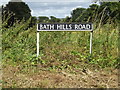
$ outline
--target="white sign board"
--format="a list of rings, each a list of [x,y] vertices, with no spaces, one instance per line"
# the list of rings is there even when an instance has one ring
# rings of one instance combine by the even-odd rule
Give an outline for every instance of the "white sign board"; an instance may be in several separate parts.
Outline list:
[[[92,24],[90,23],[80,24],[82,23],[78,24],[72,23],[68,24],[62,23],[57,24],[56,22],[56,24],[44,23],[41,23],[37,24],[37,31],[92,31],[93,27],[92,29]]]
[[[91,31],[90,36],[90,54],[92,54],[92,41],[93,31],[93,27],[92,23],[72,23],[68,24],[62,23],[57,23],[53,24],[49,23],[38,23],[37,26],[37,58],[39,55],[39,31]]]

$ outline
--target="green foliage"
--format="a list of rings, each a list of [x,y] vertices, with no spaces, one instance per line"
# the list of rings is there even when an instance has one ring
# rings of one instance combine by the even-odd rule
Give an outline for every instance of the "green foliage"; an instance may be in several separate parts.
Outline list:
[[[104,13],[103,19],[102,20],[103,23],[106,23],[109,20],[110,17],[111,21],[115,22],[116,20],[120,20],[119,17],[120,17],[119,15],[119,10],[120,8],[119,7],[120,6],[120,3],[119,2],[104,2],[101,5],[99,9],[99,12],[98,13],[101,13],[101,15],[100,16],[103,14],[101,12],[103,12]],[[104,11],[104,12],[103,11]]]
[[[49,20],[49,18],[45,16],[39,16],[38,19],[39,24],[41,22],[48,22]]]
[[[83,8],[76,8],[76,9],[72,11],[71,16],[72,14],[72,21],[75,22],[78,17],[82,14],[83,14],[83,12],[87,9]]]
[[[34,24],[35,26],[37,22],[37,18],[35,17],[31,17],[30,27],[34,26]]]
[[[32,25],[35,21],[36,23],[36,19],[37,18],[33,17],[26,21],[26,23],[23,19],[21,22],[17,21],[12,26],[8,28],[4,27],[6,24],[8,19],[5,20],[2,25],[2,40],[3,48],[2,46],[3,58],[4,62],[21,63],[26,65],[29,64],[35,66],[39,65],[43,67],[47,68],[51,70],[56,69],[64,70],[65,69],[77,68],[86,67],[86,65],[96,65],[102,68],[109,67],[116,67],[119,65],[118,52],[118,44],[119,32],[118,23],[114,22],[110,23],[110,17],[108,20],[109,22],[108,22],[101,27],[101,22],[103,21],[98,20],[94,23],[93,42],[93,50],[92,57],[89,53],[89,41],[90,33],[88,32],[40,32],[40,54],[38,58],[36,56],[36,25],[30,28],[27,27],[31,24],[31,20],[33,21]],[[71,22],[75,20],[76,20],[80,21],[83,16],[79,16],[78,18],[74,17],[75,18],[67,17],[66,18],[61,20],[53,16],[50,17],[52,18],[44,17],[39,17],[42,22],[52,22],[50,23],[59,22],[64,22],[66,21]],[[87,21],[88,16],[85,16],[85,14],[87,12],[82,12],[88,10],[88,12],[86,15],[91,15],[88,17],[90,17],[88,21],[93,19],[94,17],[98,17],[97,14],[93,15],[91,14],[96,12],[96,8],[100,7],[96,5],[92,5],[87,9],[79,12],[83,13],[84,16],[85,17],[83,21]],[[76,9],[73,14],[77,15],[79,14],[75,14],[76,10],[79,10],[77,9]],[[45,21],[42,20],[46,19],[45,20]]]
[[[31,11],[27,4],[24,4],[26,3],[21,1],[23,0],[18,1],[20,2],[15,2],[11,0],[8,4],[7,3],[5,7],[3,7],[2,12],[3,13],[2,17],[5,18],[3,20],[4,22],[7,18],[8,20],[7,21],[8,25],[6,26],[12,26],[13,24],[16,20],[16,19],[21,21],[21,20],[25,19],[23,20],[28,20],[31,16]],[[13,15],[8,19],[10,13],[11,14]]]
[[[60,22],[60,19],[53,16],[50,16],[50,22]]]
[[[93,4],[89,6],[90,7],[86,9],[84,8],[77,8],[72,11],[71,16],[73,22],[99,22],[100,20],[100,23],[105,24],[110,20],[111,22],[109,23],[116,22],[118,20],[120,20],[119,18],[120,16],[119,17],[120,13],[119,15],[120,3],[118,2],[103,2],[100,6],[96,4]]]
[[[60,21],[65,22],[71,22],[71,17],[67,16],[65,16],[67,17]]]
[[[26,64],[27,63],[31,63],[31,65],[35,65],[40,64],[44,67],[48,67],[50,69],[62,69],[79,68],[87,62],[88,64],[92,64],[97,65],[102,68],[109,67],[117,67],[118,63],[117,52],[118,45],[117,42],[118,34],[118,30],[117,26],[115,29],[114,25],[107,24],[100,28],[100,29],[101,30],[97,29],[94,31],[93,42],[93,54],[91,57],[89,54],[89,32],[40,32],[40,55],[37,59],[36,54],[36,26],[31,28],[25,29],[28,24],[29,26],[29,24],[31,20],[26,21],[28,22],[15,23],[15,25],[9,28],[2,28],[3,38],[2,45],[3,43],[3,49],[2,47],[3,55],[3,60],[9,62],[17,62],[15,63],[21,62]]]

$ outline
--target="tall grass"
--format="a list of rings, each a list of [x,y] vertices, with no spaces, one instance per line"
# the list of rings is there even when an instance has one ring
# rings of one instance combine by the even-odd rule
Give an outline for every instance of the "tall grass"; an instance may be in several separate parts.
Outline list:
[[[12,64],[15,63],[20,63],[24,64],[29,63],[33,65],[41,64],[44,67],[56,68],[60,68],[60,69],[73,67],[78,68],[83,64],[86,62],[92,65],[96,65],[102,68],[109,67],[117,67],[118,65],[118,39],[119,35],[118,26],[116,26],[113,22],[112,24],[108,23],[102,26],[101,26],[99,22],[98,25],[95,21],[94,25],[93,40],[93,52],[92,57],[90,57],[89,50],[89,44],[90,32],[61,32],[57,31],[49,32],[40,32],[40,54],[38,58],[36,58],[36,26],[35,26],[31,28],[27,28],[29,25],[30,21],[29,19],[26,23],[24,20],[20,22],[15,22],[13,26],[8,28],[3,27],[5,26],[7,21],[3,22],[2,26],[2,43],[3,59],[5,63],[8,62]]]
[[[40,54],[39,58],[36,58],[36,26],[32,28],[25,29],[26,27],[29,23],[29,21],[27,22],[16,23],[13,27],[7,28],[2,28],[2,35],[3,55],[3,59],[4,61],[8,61],[16,62],[16,63],[20,62],[24,63],[29,62],[33,64],[45,64],[49,66],[53,61],[55,63],[52,65],[61,65],[62,62],[66,61],[67,64],[65,65],[73,65],[70,63],[77,61],[79,64],[81,60],[82,61],[89,61],[89,63],[95,64],[101,67],[116,67],[117,65],[117,58],[118,38],[118,27],[113,27],[113,25],[111,24],[107,24],[100,28],[100,33],[99,35],[99,30],[97,29],[94,30],[93,41],[93,52],[92,59],[90,59],[89,54],[89,42],[90,32],[45,32],[40,32]]]

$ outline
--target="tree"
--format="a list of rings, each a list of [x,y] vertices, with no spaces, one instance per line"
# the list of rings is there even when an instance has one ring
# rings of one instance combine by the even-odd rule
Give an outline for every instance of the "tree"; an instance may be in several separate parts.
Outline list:
[[[78,15],[75,19],[75,20],[72,21],[79,22],[93,22],[96,16],[97,12],[97,11],[99,7],[97,4],[93,4],[88,7],[90,8],[85,9],[81,9],[81,13],[76,12],[78,11],[75,12],[78,13],[79,17]],[[80,10],[80,9],[79,8],[79,10]],[[82,10],[83,10],[83,11],[82,12]],[[74,17],[73,16],[73,18],[74,18]],[[76,14],[75,14],[75,15],[76,15]]]
[[[120,7],[119,9],[120,3],[118,2],[102,2],[99,9],[99,14],[100,16],[98,17],[102,17],[102,23],[104,24],[108,22],[109,21],[115,22],[115,21],[119,19],[120,16],[119,11]]]
[[[63,22],[71,22],[71,17],[67,16],[63,19]]]
[[[53,16],[50,16],[50,22],[60,22],[61,20],[60,19]]]
[[[20,20],[20,22],[23,18],[25,21],[28,20],[31,16],[31,11],[27,4],[24,4],[26,3],[21,0],[18,1],[20,2],[14,2],[14,0],[12,0],[9,2],[8,3],[4,8],[3,6],[3,14],[2,12],[4,19],[5,17],[4,21],[5,20],[9,17],[9,14],[11,14],[11,16],[8,21],[8,25],[10,25],[11,26],[14,22],[16,20]]]
[[[75,22],[78,17],[83,14],[86,9],[84,8],[77,8],[73,10],[71,14],[72,18],[72,22]]]
[[[39,16],[38,18],[38,22],[48,22],[49,20],[49,18],[45,16]]]
[[[31,21],[29,25],[29,27],[31,27],[35,25],[36,25],[37,21],[37,17],[33,17],[35,16],[31,17]]]

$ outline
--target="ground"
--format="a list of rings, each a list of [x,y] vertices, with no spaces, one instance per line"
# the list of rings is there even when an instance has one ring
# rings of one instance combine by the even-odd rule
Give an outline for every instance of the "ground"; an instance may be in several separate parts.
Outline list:
[[[89,69],[75,69],[74,72],[70,72],[66,69],[67,70],[48,70],[37,66],[35,67],[33,66],[28,68],[19,66],[20,65],[16,66],[6,65],[8,66],[3,66],[3,88],[11,88],[9,87],[16,88],[118,88],[118,71],[119,70],[110,68],[104,69],[95,70]]]

